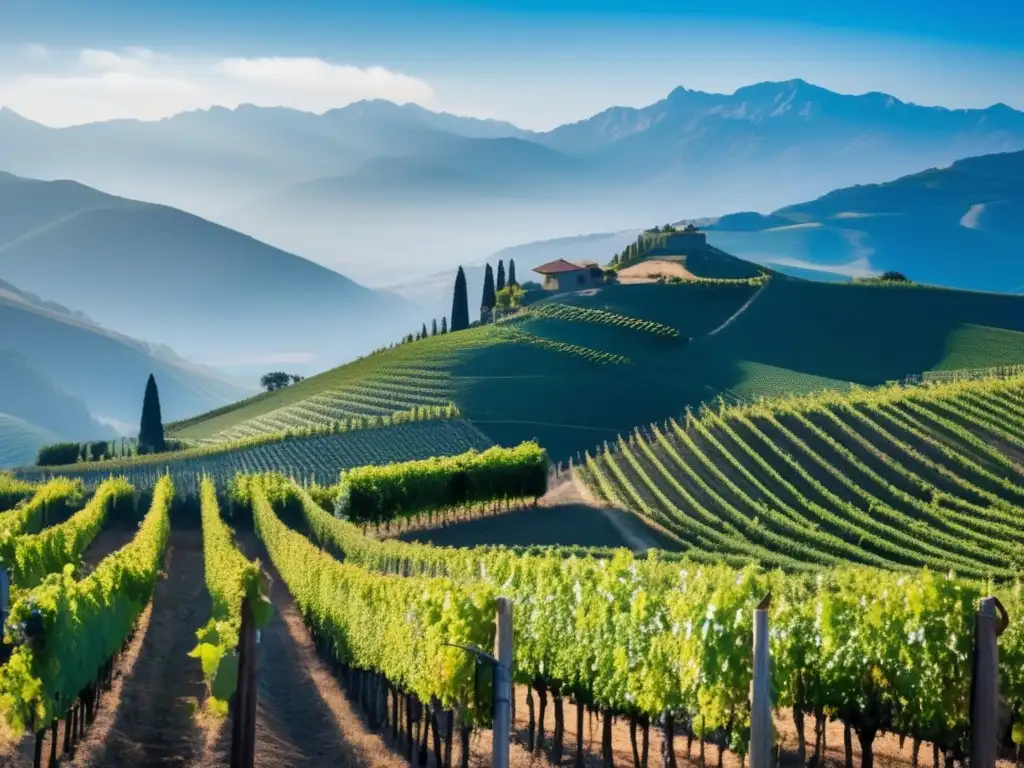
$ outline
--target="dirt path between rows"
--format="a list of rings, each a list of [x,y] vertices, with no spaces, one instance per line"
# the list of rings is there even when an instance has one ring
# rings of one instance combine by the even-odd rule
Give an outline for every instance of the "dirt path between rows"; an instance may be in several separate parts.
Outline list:
[[[104,527],[83,554],[82,559],[82,572],[80,577],[87,575],[93,571],[103,559],[121,548],[130,542],[138,531],[138,527],[118,526],[112,526]]]
[[[290,594],[253,533],[240,531],[237,537],[240,546],[249,558],[259,557],[272,580],[271,597],[275,614],[262,632],[260,641],[262,661],[260,666],[257,711],[255,764],[260,768],[322,768],[326,766],[346,766],[372,768],[396,768],[407,764],[391,751],[381,738],[367,728],[348,700],[328,665],[320,658]]]
[[[131,766],[204,766],[203,734],[193,716],[204,688],[199,662],[187,655],[196,643],[195,631],[209,618],[210,603],[204,580],[202,537],[198,529],[172,531],[165,563],[166,577],[158,582],[152,603],[128,652],[119,665],[120,678],[101,704],[100,714],[80,744],[70,765],[93,768]]]

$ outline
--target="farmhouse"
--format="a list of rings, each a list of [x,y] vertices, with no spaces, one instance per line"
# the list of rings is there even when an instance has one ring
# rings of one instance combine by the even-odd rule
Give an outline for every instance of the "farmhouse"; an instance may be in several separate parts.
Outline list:
[[[554,291],[571,291],[584,289],[600,285],[603,281],[603,271],[596,262],[586,261],[575,263],[561,259],[557,259],[537,267],[533,271],[543,276],[543,289]]]

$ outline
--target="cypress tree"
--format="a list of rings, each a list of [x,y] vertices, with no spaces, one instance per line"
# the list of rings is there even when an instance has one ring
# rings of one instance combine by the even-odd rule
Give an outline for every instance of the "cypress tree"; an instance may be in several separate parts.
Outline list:
[[[447,334],[448,332],[447,322],[447,318],[443,316],[442,318],[441,325],[440,334]]]
[[[450,330],[453,332],[467,329],[469,325],[468,294],[466,279],[462,266],[460,266],[457,274],[454,291]]]
[[[514,259],[510,259],[509,265],[508,272],[507,284],[512,285],[518,285],[516,278],[515,266]]]
[[[427,328],[425,323],[422,324],[421,334],[420,338],[422,339],[427,337],[428,333],[427,332]]]
[[[488,263],[486,266],[483,290],[481,302],[481,314],[489,314],[496,302],[494,276],[491,266]]]
[[[158,391],[154,376],[150,374],[146,385],[138,440],[139,446],[149,452],[161,452],[165,450],[164,433]]]
[[[435,336],[438,335],[438,326],[436,318],[432,319],[431,336]]]
[[[499,260],[497,272],[496,285],[495,287],[496,291],[500,291],[506,287],[506,278],[504,265],[502,260]]]

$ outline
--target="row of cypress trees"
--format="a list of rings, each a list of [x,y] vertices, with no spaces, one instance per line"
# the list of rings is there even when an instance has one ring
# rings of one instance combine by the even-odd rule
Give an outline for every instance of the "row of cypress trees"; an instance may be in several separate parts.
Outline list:
[[[503,260],[498,261],[497,280],[490,264],[486,264],[483,290],[481,300],[481,318],[489,318],[496,304],[496,294],[507,286],[517,284],[514,259],[510,259],[507,279]],[[466,330],[470,325],[469,314],[468,291],[464,269],[460,266],[457,273],[453,299],[451,331]]]

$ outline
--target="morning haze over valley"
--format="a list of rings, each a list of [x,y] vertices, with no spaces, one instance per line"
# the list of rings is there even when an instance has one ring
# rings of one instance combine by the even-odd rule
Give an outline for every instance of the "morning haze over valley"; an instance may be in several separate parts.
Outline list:
[[[1021,764],[1024,736],[1024,26],[1021,8],[983,0],[970,10],[905,0],[832,7],[801,3],[521,2],[234,3],[13,0],[0,8],[0,766],[607,766],[717,768],[1007,768]]]

